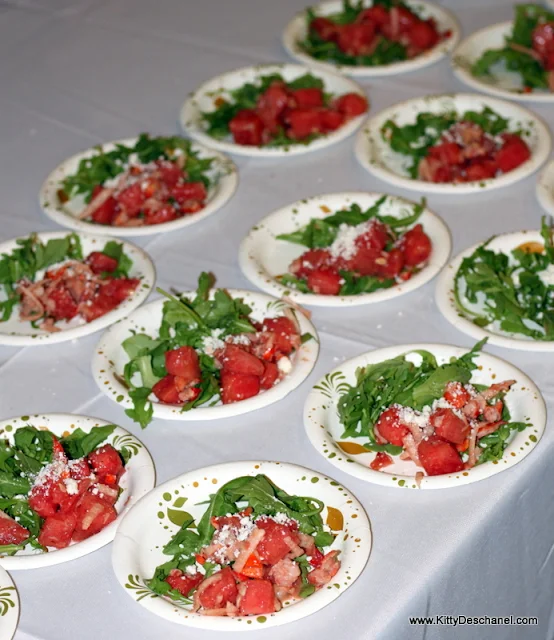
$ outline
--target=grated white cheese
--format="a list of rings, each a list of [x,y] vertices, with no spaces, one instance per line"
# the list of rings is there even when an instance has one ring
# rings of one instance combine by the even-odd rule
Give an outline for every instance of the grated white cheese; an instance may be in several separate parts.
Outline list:
[[[242,333],[243,334],[238,334],[226,337],[226,342],[234,344],[247,345],[251,345],[251,339],[248,334]]]
[[[285,375],[286,375],[291,372],[293,366],[291,361],[288,357],[284,356],[278,360],[277,365],[279,371]]]
[[[62,482],[64,482],[67,492],[70,495],[76,495],[78,492],[78,485],[77,481],[71,478],[67,478]]]
[[[224,348],[225,344],[223,340],[222,341],[220,337],[223,331],[224,330],[219,329],[215,329],[211,331],[211,335],[204,338],[203,341],[202,351],[208,355],[213,355],[213,353],[219,349]]]
[[[355,242],[358,237],[370,230],[375,221],[371,220],[355,226],[348,225],[344,223],[339,226],[337,235],[329,248],[329,252],[333,258],[342,258],[349,261],[356,253],[356,246]]]

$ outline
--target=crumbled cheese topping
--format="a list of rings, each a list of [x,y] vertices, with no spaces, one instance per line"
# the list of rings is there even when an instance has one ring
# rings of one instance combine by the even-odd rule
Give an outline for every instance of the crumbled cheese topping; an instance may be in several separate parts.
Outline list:
[[[204,338],[203,341],[202,351],[208,355],[213,355],[214,352],[225,347],[225,343],[220,337],[223,332],[223,329],[215,329],[211,331],[211,335]]]
[[[76,480],[71,478],[65,478],[63,481],[65,485],[68,494],[71,495],[77,495],[78,493],[78,484]]]
[[[291,372],[293,366],[291,361],[288,357],[284,356],[278,360],[277,365],[278,368],[281,373],[285,375]]]
[[[341,224],[338,228],[338,232],[333,242],[328,249],[333,258],[341,258],[348,260],[354,256],[357,248],[355,242],[359,236],[369,231],[374,224],[374,219],[355,226],[352,226],[345,223]]]
[[[238,334],[226,337],[226,342],[234,344],[247,345],[251,345],[251,339],[248,334],[242,333],[243,334]]]

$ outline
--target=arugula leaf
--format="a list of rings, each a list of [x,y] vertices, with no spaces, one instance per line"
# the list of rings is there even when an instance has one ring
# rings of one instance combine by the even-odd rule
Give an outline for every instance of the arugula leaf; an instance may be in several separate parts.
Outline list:
[[[68,435],[59,439],[66,452],[71,459],[77,459],[86,456],[92,452],[112,434],[116,427],[115,425],[95,426],[87,433],[80,428],[76,429]]]
[[[0,471],[0,496],[7,498],[12,498],[19,495],[24,495],[28,494],[31,488],[31,483],[26,477],[16,476],[9,472],[4,471]]]
[[[109,275],[113,277],[129,277],[129,272],[132,267],[133,263],[130,257],[123,251],[123,244],[115,241],[109,241],[101,252],[118,261],[117,269]]]
[[[151,389],[146,387],[130,389],[129,395],[133,402],[133,408],[127,409],[125,411],[126,415],[138,423],[143,429],[151,422],[153,415],[153,407],[151,401],[148,399],[151,393]]]
[[[19,449],[22,453],[30,458],[39,462],[41,466],[51,461],[53,454],[53,440],[52,435],[49,431],[37,429],[30,425],[16,430],[14,437],[14,448]]]
[[[181,555],[190,555],[196,553],[201,547],[199,535],[189,528],[194,524],[194,519],[191,517],[184,522],[179,530],[163,548],[163,553],[170,556]]]

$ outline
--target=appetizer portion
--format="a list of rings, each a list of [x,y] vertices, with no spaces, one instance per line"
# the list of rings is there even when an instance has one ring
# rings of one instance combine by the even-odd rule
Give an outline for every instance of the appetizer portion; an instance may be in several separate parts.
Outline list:
[[[29,425],[16,430],[12,440],[0,439],[0,456],[2,460],[0,491],[0,555],[12,555],[26,548],[45,552],[54,549],[61,549],[97,534],[117,518],[116,504],[122,491],[120,481],[131,453],[123,447],[119,451],[110,444],[103,444],[116,428],[112,425],[93,427],[88,433],[79,428],[60,438],[46,429]]]
[[[333,62],[341,65],[354,66],[381,66],[412,59],[433,48],[441,41],[452,36],[450,31],[440,33],[433,18],[423,19],[419,16],[417,8],[401,1],[387,0],[374,0],[369,8],[362,0],[355,2],[344,0],[342,10],[338,13],[324,16],[318,15],[314,9],[308,9],[306,15],[308,32],[305,40],[299,43],[302,50],[316,60]]]
[[[505,46],[498,49],[488,49],[471,65],[471,74],[476,77],[489,77],[502,69],[518,74],[521,78],[522,88],[523,93],[531,93],[535,91],[554,91],[554,12],[538,4],[522,4],[515,6],[515,17],[511,33],[505,39]]]
[[[277,278],[280,283],[305,293],[336,296],[357,295],[391,287],[400,282],[406,281],[423,268],[431,255],[432,244],[421,224],[416,224],[425,207],[425,203],[413,205],[412,212],[402,217],[383,215],[381,210],[388,197],[383,195],[374,205],[365,210],[355,203],[323,218],[314,218],[304,227],[292,233],[278,235],[278,239],[307,246],[308,250],[290,264],[289,272]]]
[[[434,183],[453,183],[476,182],[492,179],[512,171],[530,159],[531,151],[520,132],[512,131],[510,121],[487,106],[478,111],[467,111],[460,113],[449,111],[441,114],[428,112],[419,112],[414,123],[399,126],[390,118],[381,128],[381,135],[393,151],[406,156],[406,168],[411,178]]]
[[[320,516],[326,505],[316,498],[289,495],[265,475],[258,475],[237,477],[223,485],[209,500],[204,515],[196,522],[192,516],[185,519],[180,529],[163,548],[163,553],[172,559],[157,567],[153,577],[146,581],[148,587],[157,594],[191,605],[193,611],[206,616],[247,616],[276,613],[284,606],[306,598],[327,585],[338,572],[341,565],[338,550],[328,550],[336,538]]]
[[[79,195],[83,196],[86,205],[77,217],[82,220],[115,227],[136,227],[166,223],[199,212],[206,204],[212,180],[208,174],[214,159],[200,156],[190,141],[177,136],[165,137],[151,137],[143,132],[133,144],[115,143],[110,151],[98,147],[95,153],[81,159],[76,172],[65,176],[57,195],[62,204]]]
[[[152,399],[162,404],[179,405],[186,411],[210,403],[230,404],[250,398],[278,384],[294,367],[296,353],[303,341],[313,338],[310,334],[300,335],[299,326],[294,313],[287,308],[281,313],[278,306],[268,311],[262,320],[258,321],[251,316],[252,309],[240,298],[234,298],[224,289],[213,289],[214,279],[209,273],[201,273],[196,294],[190,297],[166,295],[168,299],[164,304],[161,323],[156,337],[137,332],[123,341],[122,346],[129,359],[124,368],[124,382],[135,405],[125,413],[145,427],[153,417]]]
[[[541,228],[542,242],[524,242],[510,251],[495,251],[488,246],[495,238],[489,239],[463,259],[454,277],[454,298],[457,309],[477,326],[493,331],[501,331],[529,338],[538,341],[554,341],[554,252],[553,229],[544,217]]]
[[[287,82],[280,73],[270,73],[229,91],[226,97],[219,96],[214,99],[214,110],[202,112],[206,133],[216,139],[223,139],[231,136],[234,142],[239,145],[277,147],[299,143],[308,144],[313,140],[338,129],[348,121],[365,113],[368,109],[367,99],[359,93],[348,93],[337,96],[327,93],[324,81],[310,72]]]
[[[30,322],[42,331],[57,332],[66,329],[72,320],[82,323],[88,323],[115,309],[136,290],[140,282],[139,278],[129,278],[129,272],[133,263],[123,250],[123,245],[114,241],[107,242],[101,251],[93,251],[84,257],[80,237],[73,233],[61,238],[51,238],[45,243],[35,234],[17,241],[17,248],[0,258],[0,282],[5,292],[0,304],[1,322],[9,320],[17,305],[20,322]]]
[[[363,449],[378,453],[369,466],[378,471],[392,464],[397,455],[403,460],[411,460],[429,476],[462,472],[485,462],[501,460],[514,432],[524,430],[530,425],[523,422],[513,422],[504,398],[516,380],[499,381],[487,386],[472,382],[473,372],[477,367],[474,360],[485,341],[481,341],[467,354],[440,365],[433,354],[425,350],[416,351],[358,369],[356,373],[356,385],[345,385],[337,404],[340,422],[344,428],[343,438],[361,438],[366,440]],[[416,479],[423,477],[423,471]]]

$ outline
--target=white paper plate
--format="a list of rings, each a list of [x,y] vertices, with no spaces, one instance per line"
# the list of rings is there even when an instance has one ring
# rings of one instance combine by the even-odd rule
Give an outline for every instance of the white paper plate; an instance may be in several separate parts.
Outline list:
[[[552,216],[554,216],[554,160],[551,160],[544,168],[540,175],[537,183],[536,194],[539,202],[544,209]]]
[[[264,291],[277,296],[286,296],[302,304],[318,306],[351,306],[384,301],[417,289],[432,279],[447,262],[451,249],[450,233],[444,222],[427,208],[419,220],[432,242],[433,250],[428,263],[420,272],[407,281],[390,288],[362,295],[336,296],[306,294],[283,285],[275,280],[275,276],[286,273],[292,260],[300,256],[308,248],[275,238],[280,234],[293,232],[309,223],[312,218],[322,218],[354,203],[366,209],[373,205],[384,194],[357,192],[347,192],[317,196],[302,200],[282,208],[269,215],[252,228],[241,244],[239,255],[239,263],[244,274],[252,283]],[[415,204],[401,197],[389,196],[383,210],[385,214],[400,217]]]
[[[120,227],[99,224],[89,221],[81,220],[77,217],[86,205],[83,196],[75,196],[65,204],[59,201],[58,190],[62,188],[62,181],[69,175],[75,173],[81,160],[96,155],[99,147],[97,146],[75,155],[62,162],[47,178],[40,189],[39,196],[40,206],[49,218],[61,225],[74,230],[117,237],[135,237],[175,231],[199,222],[222,208],[234,194],[238,183],[238,174],[234,163],[222,154],[194,142],[192,149],[199,153],[199,157],[215,159],[208,174],[213,183],[210,187],[205,207],[197,213],[189,214],[170,222],[140,227]],[[105,152],[112,150],[117,143],[134,147],[138,137],[105,143],[101,147]]]
[[[286,463],[262,461],[242,461],[207,467],[186,473],[159,486],[147,495],[124,519],[117,533],[112,554],[113,567],[119,582],[130,596],[148,610],[171,621],[188,626],[219,631],[245,631],[265,629],[303,618],[319,610],[339,597],[361,574],[369,558],[372,542],[370,523],[362,506],[350,492],[328,477],[306,468]],[[153,574],[156,567],[167,559],[160,550],[180,527],[172,523],[173,504],[182,505],[186,500],[186,509],[198,522],[207,505],[197,504],[205,500],[223,484],[242,475],[255,475],[264,474],[285,491],[292,494],[313,496],[326,504],[322,516],[326,522],[329,506],[342,514],[343,524],[334,542],[331,548],[340,550],[341,567],[333,582],[306,599],[292,603],[276,613],[262,616],[224,617],[211,617],[193,613],[188,606],[161,597],[149,590],[145,583]]]
[[[255,157],[282,157],[319,150],[345,139],[361,126],[367,117],[366,113],[352,119],[335,131],[320,137],[307,144],[295,144],[285,147],[258,147],[236,144],[230,139],[218,140],[207,134],[200,113],[214,110],[214,102],[219,96],[228,97],[228,91],[238,88],[248,82],[254,82],[261,76],[279,72],[287,83],[309,72],[324,81],[325,91],[337,95],[348,93],[357,93],[367,98],[362,88],[353,81],[338,74],[299,65],[285,64],[276,64],[242,68],[216,77],[200,86],[186,101],[181,109],[180,120],[183,130],[191,137],[202,143],[224,152]]]
[[[436,300],[438,308],[448,321],[461,331],[479,340],[488,337],[490,344],[507,348],[545,353],[554,351],[554,342],[538,341],[524,335],[508,333],[502,330],[494,324],[484,328],[476,326],[469,316],[459,309],[455,302],[454,295],[454,277],[463,259],[472,254],[481,242],[460,253],[442,272],[437,282],[436,293]],[[488,248],[495,251],[501,251],[508,254],[519,245],[529,242],[539,242],[542,246],[544,242],[538,231],[523,231],[499,235],[490,242]],[[478,314],[483,308],[478,305],[473,305],[463,301]]]
[[[305,39],[307,35],[306,10],[301,11],[289,22],[282,35],[283,46],[290,55],[301,63],[328,70],[341,72],[352,77],[380,77],[418,70],[436,62],[449,53],[458,43],[460,36],[460,27],[453,14],[438,5],[423,1],[407,2],[423,19],[434,18],[440,34],[450,30],[452,35],[447,39],[438,43],[435,47],[410,60],[377,66],[353,66],[325,61],[319,61],[303,51],[299,43]],[[338,13],[342,10],[343,4],[342,0],[334,0],[317,5],[312,8],[317,16],[327,16]],[[374,3],[370,0],[363,0],[364,7],[369,7]]]
[[[13,640],[18,623],[20,612],[20,603],[18,593],[13,581],[7,572],[0,566],[0,640]]]
[[[155,473],[153,461],[148,451],[136,437],[119,426],[114,431],[104,442],[119,448],[125,446],[132,454],[126,466],[126,471],[121,480],[120,485],[123,490],[115,506],[119,514],[117,519],[97,534],[85,540],[58,550],[52,550],[46,553],[33,549],[19,551],[15,555],[0,557],[0,564],[8,570],[33,569],[50,566],[79,558],[99,549],[113,540],[118,526],[123,516],[139,499],[155,486]],[[12,441],[14,430],[29,425],[46,428],[56,435],[61,436],[66,432],[71,432],[79,427],[87,433],[92,427],[113,424],[103,420],[79,415],[51,413],[11,418],[0,422],[0,436]]]
[[[12,346],[30,346],[60,343],[75,339],[92,334],[116,322],[127,315],[141,304],[148,296],[154,285],[156,276],[154,266],[149,256],[140,248],[135,245],[125,241],[118,241],[123,244],[124,252],[132,259],[133,263],[129,273],[129,278],[140,278],[141,282],[134,292],[115,309],[96,319],[91,322],[86,323],[83,319],[75,318],[68,322],[63,321],[55,324],[62,330],[50,333],[33,327],[30,322],[19,321],[19,305],[15,306],[11,317],[7,322],[0,322],[0,344]],[[101,251],[109,240],[106,236],[96,236],[79,233],[84,257],[93,251]],[[66,237],[70,233],[67,231],[37,233],[37,235],[44,243],[51,239]],[[15,238],[0,245],[0,254],[9,253],[18,246]],[[5,299],[3,291],[0,295],[0,300]]]
[[[506,70],[503,65],[498,65],[490,76],[476,77],[471,72],[471,68],[487,49],[501,49],[505,47],[505,37],[511,35],[513,27],[513,21],[509,21],[490,26],[473,33],[462,42],[453,53],[451,61],[454,73],[461,81],[476,91],[483,92],[502,98],[524,102],[532,102],[549,103],[554,102],[554,92],[536,90],[530,93],[524,93],[521,75],[515,72]]]
[[[319,350],[319,344],[316,329],[302,313],[295,312],[302,333],[310,333],[316,338],[303,343],[293,357],[293,370],[272,388],[248,399],[226,405],[220,404],[213,406],[206,405],[184,412],[181,406],[159,403],[153,395],[153,417],[167,420],[192,421],[217,419],[235,416],[253,411],[267,406],[285,397],[305,380],[315,364]],[[128,361],[128,357],[121,345],[124,340],[137,332],[145,333],[153,337],[157,336],[161,321],[164,299],[159,299],[139,309],[103,335],[96,348],[92,362],[92,372],[98,386],[104,393],[125,408],[131,408],[133,404],[127,388],[122,382],[123,367]],[[242,298],[252,309],[252,316],[258,320],[280,314],[288,305],[284,302],[263,294],[243,290],[229,289],[230,296]]]
[[[372,118],[357,136],[355,151],[356,156],[361,165],[371,174],[395,186],[425,193],[452,194],[465,194],[500,188],[513,184],[531,175],[546,161],[551,149],[551,140],[549,129],[538,116],[521,106],[494,98],[472,94],[445,94],[412,99],[395,105],[384,110]],[[410,178],[406,168],[410,160],[404,155],[394,152],[382,138],[380,130],[387,120],[392,119],[400,126],[413,123],[418,113],[429,112],[438,114],[453,110],[461,114],[470,109],[479,111],[488,106],[510,121],[512,131],[523,129],[523,138],[529,146],[532,154],[530,159],[511,172],[493,179],[466,183],[444,183],[438,184]]]
[[[304,423],[309,439],[318,452],[343,471],[366,481],[390,487],[416,488],[415,473],[423,470],[410,461],[403,461],[396,458],[394,464],[377,471],[370,469],[369,465],[376,455],[371,452],[357,454],[347,453],[338,444],[350,443],[363,444],[364,438],[342,438],[343,428],[339,421],[337,410],[337,402],[348,386],[356,383],[356,370],[360,367],[380,362],[414,350],[427,350],[434,354],[439,364],[447,362],[453,357],[459,357],[469,350],[458,347],[438,344],[410,344],[393,346],[368,352],[345,362],[322,378],[313,388],[306,401],[304,408]],[[480,368],[473,372],[472,382],[489,385],[507,379],[515,379],[516,383],[506,396],[506,403],[511,413],[512,420],[529,422],[533,425],[514,436],[499,463],[487,462],[463,472],[434,476],[425,476],[421,482],[421,489],[449,488],[482,480],[516,464],[534,448],[542,436],[546,423],[546,408],[539,390],[525,374],[509,363],[486,353],[480,353],[474,361]]]

